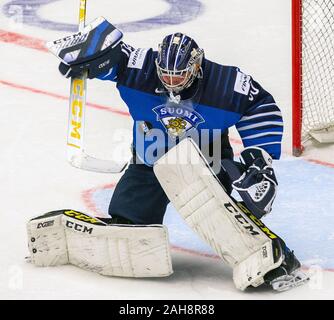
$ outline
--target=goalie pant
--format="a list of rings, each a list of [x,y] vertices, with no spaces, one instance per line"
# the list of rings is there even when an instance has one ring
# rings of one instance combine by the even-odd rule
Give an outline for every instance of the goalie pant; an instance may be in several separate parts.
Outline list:
[[[162,224],[166,209],[170,201],[153,171],[153,168],[139,163],[137,159],[137,163],[130,164],[127,169],[118,182],[113,193],[108,212],[110,216],[114,218],[114,221],[121,223],[128,223],[148,225],[149,224]],[[229,194],[232,192],[232,182],[225,170],[221,170],[217,176]],[[228,155],[229,151],[225,154]]]

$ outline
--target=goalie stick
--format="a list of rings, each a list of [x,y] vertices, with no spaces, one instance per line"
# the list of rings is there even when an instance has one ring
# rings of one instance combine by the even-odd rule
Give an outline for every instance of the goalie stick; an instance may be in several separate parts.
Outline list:
[[[67,159],[70,164],[75,167],[86,170],[91,171],[107,173],[119,173],[123,171],[127,165],[127,163],[121,163],[111,160],[105,160],[96,158],[84,152],[85,119],[86,103],[87,81],[87,72],[85,72],[80,76],[71,78],[70,97],[67,139]],[[80,0],[79,19],[79,32],[83,30],[85,26],[87,0]]]

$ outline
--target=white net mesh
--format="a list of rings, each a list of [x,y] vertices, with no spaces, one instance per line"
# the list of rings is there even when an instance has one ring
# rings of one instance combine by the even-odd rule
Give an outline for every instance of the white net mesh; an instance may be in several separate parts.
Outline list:
[[[311,131],[329,128],[334,125],[334,0],[303,0],[302,13],[302,91],[303,107],[302,138],[307,139]]]

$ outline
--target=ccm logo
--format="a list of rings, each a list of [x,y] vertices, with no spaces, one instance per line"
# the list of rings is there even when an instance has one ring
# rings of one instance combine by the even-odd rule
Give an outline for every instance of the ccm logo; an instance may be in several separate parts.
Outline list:
[[[80,140],[81,136],[81,133],[80,133],[82,125],[83,104],[84,88],[84,80],[79,78],[73,80],[73,92],[74,98],[71,105],[71,131],[70,135],[72,139]]]
[[[47,221],[42,223],[38,223],[37,228],[37,229],[53,226],[54,224],[54,220],[50,220],[52,221]]]
[[[230,203],[224,203],[224,206],[227,210],[228,211],[234,215],[234,217],[239,224],[242,225],[243,228],[248,231],[249,234],[253,236],[259,235],[259,231],[258,233],[254,228],[240,212]]]
[[[69,221],[66,221],[66,227],[73,229],[76,231],[83,232],[83,233],[87,233],[91,234],[93,230],[93,228],[89,228],[80,224]]]
[[[98,68],[100,69],[106,66],[110,63],[110,60],[108,60],[104,62],[99,65]]]

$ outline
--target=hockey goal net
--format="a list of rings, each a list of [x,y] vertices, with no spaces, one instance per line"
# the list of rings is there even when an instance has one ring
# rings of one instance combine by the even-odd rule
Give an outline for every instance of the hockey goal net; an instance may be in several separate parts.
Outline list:
[[[301,155],[304,143],[312,138],[325,143],[334,142],[334,0],[292,0],[292,50],[293,64],[292,68],[293,78],[293,151],[294,155]]]

